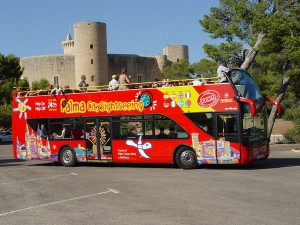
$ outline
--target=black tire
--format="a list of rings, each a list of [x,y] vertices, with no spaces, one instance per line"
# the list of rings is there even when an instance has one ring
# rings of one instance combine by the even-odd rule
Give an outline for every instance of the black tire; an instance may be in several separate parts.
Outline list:
[[[176,153],[175,157],[176,163],[178,166],[184,169],[193,169],[197,167],[198,166],[197,157],[193,149],[192,149],[188,147],[181,147]]]
[[[61,150],[60,155],[60,162],[63,166],[67,167],[71,167],[75,166],[76,162],[77,162],[76,155],[74,151],[71,147],[65,147]]]

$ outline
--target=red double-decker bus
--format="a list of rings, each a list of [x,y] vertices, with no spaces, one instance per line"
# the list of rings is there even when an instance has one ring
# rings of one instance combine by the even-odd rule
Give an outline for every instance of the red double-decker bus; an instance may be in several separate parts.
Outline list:
[[[150,163],[173,164],[183,168],[194,168],[202,164],[245,164],[260,159],[267,158],[270,151],[267,136],[267,117],[265,101],[257,85],[245,70],[234,70],[227,74],[227,83],[206,83],[201,86],[180,86],[109,91],[100,91],[53,95],[23,96],[16,92],[13,97],[13,125],[12,123],[14,157],[17,159],[58,161],[65,166],[73,166],[78,162],[94,162],[92,161],[123,163]]]

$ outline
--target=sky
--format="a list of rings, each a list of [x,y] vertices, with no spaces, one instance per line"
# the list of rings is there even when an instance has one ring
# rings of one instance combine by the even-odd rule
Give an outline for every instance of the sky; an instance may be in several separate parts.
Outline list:
[[[18,57],[38,56],[42,55],[63,54],[63,50],[60,43],[65,40],[69,31],[73,38],[73,24],[79,22],[101,22],[106,23],[107,35],[107,50],[108,54],[134,54],[148,56],[162,54],[162,49],[167,45],[187,45],[189,49],[189,58],[191,64],[197,62],[203,58],[207,58],[202,47],[204,43],[215,44],[219,44],[218,40],[214,40],[210,38],[208,33],[205,33],[199,23],[199,20],[210,14],[210,8],[219,6],[219,0],[100,0],[0,0],[0,53],[4,55],[12,54]]]

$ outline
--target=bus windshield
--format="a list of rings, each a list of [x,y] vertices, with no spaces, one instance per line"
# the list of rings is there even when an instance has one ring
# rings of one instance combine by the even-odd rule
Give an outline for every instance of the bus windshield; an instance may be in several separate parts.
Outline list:
[[[246,98],[252,100],[256,103],[256,111],[257,109],[255,116],[251,115],[251,111],[248,104],[243,104],[243,112],[242,116],[243,120],[242,127],[243,125],[243,144],[247,146],[252,146],[255,142],[255,146],[265,142],[267,138],[266,110],[265,106],[260,107],[261,102],[265,100],[264,99],[259,88],[256,83],[251,77],[247,71],[242,69],[235,69],[228,73],[229,80],[231,80],[236,89],[238,96]]]
[[[239,96],[255,101],[259,101],[263,99],[263,97],[259,88],[252,78],[251,77],[246,70],[240,69],[235,69],[228,73],[228,78],[231,80],[238,92]]]

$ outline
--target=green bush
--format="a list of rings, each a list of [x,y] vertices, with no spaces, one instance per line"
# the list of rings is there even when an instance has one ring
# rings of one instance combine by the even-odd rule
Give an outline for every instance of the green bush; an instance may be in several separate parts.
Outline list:
[[[12,116],[12,108],[10,104],[3,103],[5,104],[1,105],[0,106],[0,128],[3,129],[3,128],[6,129],[11,128],[12,119],[11,114]]]
[[[283,119],[291,121],[294,121],[298,119],[299,117],[300,119],[300,108],[299,106],[297,107],[289,108],[284,111]]]
[[[294,121],[295,127],[292,129],[283,134],[284,138],[285,138],[287,143],[300,143],[300,120],[299,118]]]

